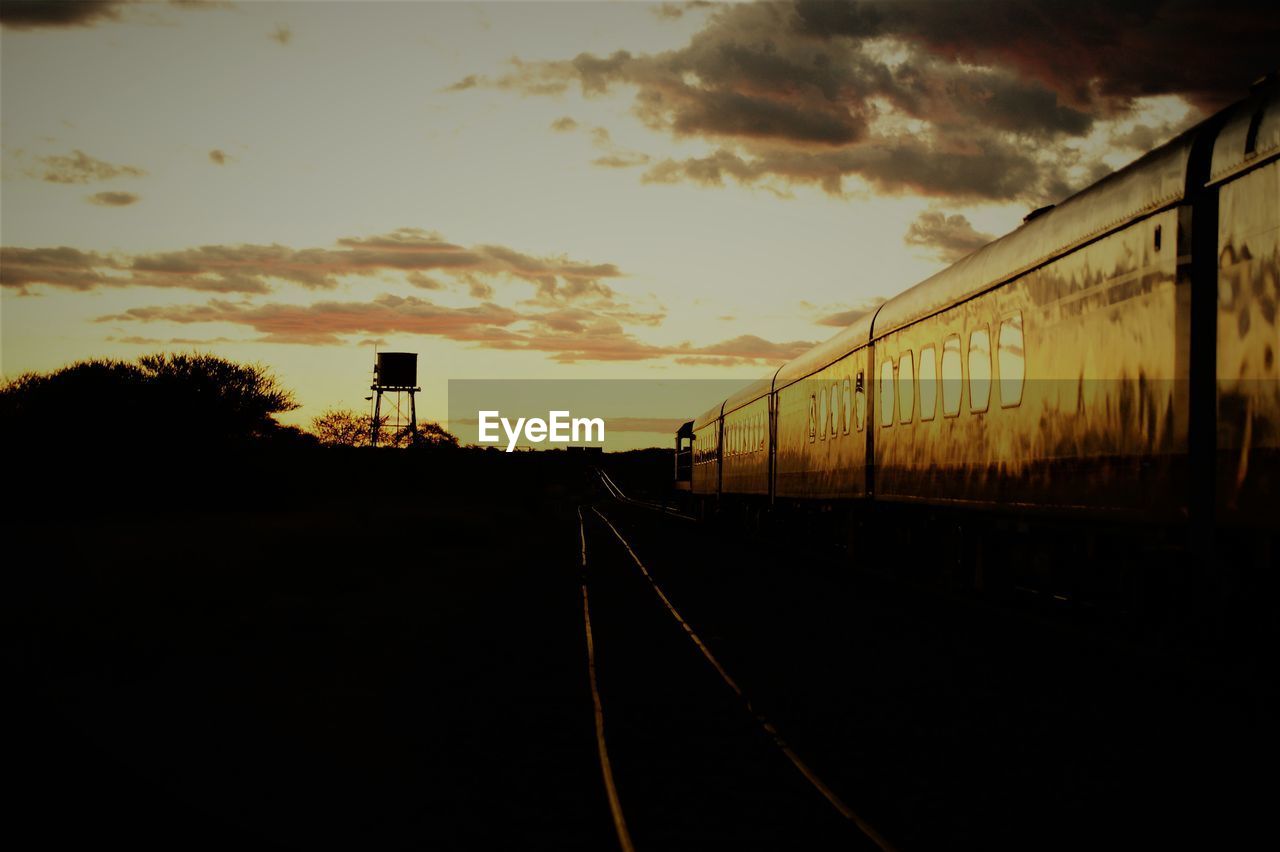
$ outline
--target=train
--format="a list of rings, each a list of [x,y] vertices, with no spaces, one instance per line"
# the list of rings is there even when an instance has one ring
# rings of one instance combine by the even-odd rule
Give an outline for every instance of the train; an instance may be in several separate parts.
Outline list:
[[[1096,534],[1217,553],[1227,539],[1249,541],[1246,561],[1272,563],[1280,508],[1280,115],[1280,89],[1274,74],[1255,84],[1249,96],[1064,201],[1029,213],[1020,227],[880,305],[850,326],[682,425],[676,435],[675,484],[698,516],[747,520],[784,517],[827,518],[820,534],[847,537],[852,551],[868,539],[898,536],[897,548],[937,537],[919,525],[925,516],[954,531],[960,550],[987,547],[993,535],[1058,530],[1062,541],[1100,548]],[[964,570],[981,586],[982,559]],[[1097,559],[1073,546],[1076,561]]]

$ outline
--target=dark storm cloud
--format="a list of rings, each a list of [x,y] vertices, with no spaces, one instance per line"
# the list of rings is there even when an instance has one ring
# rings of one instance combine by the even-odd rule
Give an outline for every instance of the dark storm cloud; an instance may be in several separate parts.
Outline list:
[[[115,20],[119,18],[120,10],[128,0],[0,0],[0,25],[14,29],[90,26],[105,20]]]
[[[942,212],[926,211],[918,216],[910,225],[903,239],[907,245],[927,248],[940,260],[950,263],[967,255],[995,239],[993,235],[977,231],[964,215],[956,214],[948,216]]]
[[[139,0],[0,0],[0,25],[15,30],[30,29],[86,27],[110,21],[120,20],[124,9],[135,4]],[[168,5],[187,10],[202,10],[231,8],[234,4],[223,0],[170,0]]]
[[[796,0],[797,31],[819,38],[845,37],[853,39],[893,38],[921,46],[926,52],[950,61],[1011,69],[1020,76],[1039,81],[1077,108],[1094,109],[1106,101],[1116,107],[1133,98],[1161,94],[1181,94],[1208,111],[1243,97],[1251,81],[1275,68],[1280,57],[1280,18],[1269,5],[1250,0],[1225,0],[1209,3],[1202,0],[1081,0],[1068,4],[1024,0],[967,0],[963,2],[935,2],[931,0],[879,0],[875,2],[832,2],[828,0]]]
[[[458,283],[483,292],[495,280],[512,279],[534,284],[537,299],[550,303],[589,299],[608,301],[614,292],[603,280],[623,276],[617,265],[584,263],[565,256],[538,257],[496,244],[468,248],[453,244],[434,233],[408,227],[381,236],[340,238],[337,248],[293,248],[281,245],[208,245],[167,252],[114,256],[58,249],[3,248],[4,265],[0,272],[0,285],[26,292],[35,284],[85,290],[100,287],[165,287],[228,293],[269,293],[273,279],[313,289],[333,289],[343,277],[395,272],[422,276],[408,283],[431,290],[438,282],[425,276],[429,272],[450,276]],[[117,198],[100,203],[132,203]],[[117,197],[128,193],[102,193]]]
[[[1092,132],[1097,122],[1125,117],[1139,96],[1177,93],[1205,110],[1244,95],[1251,80],[1280,61],[1280,17],[1237,0],[1214,4],[1159,0],[1114,4],[1091,0],[1072,5],[1014,0],[855,2],[797,1],[718,6],[684,48],[649,54],[625,51],[538,62],[514,60],[506,73],[492,77],[471,75],[453,87],[490,86],[532,95],[560,94],[574,87],[589,97],[624,88],[634,93],[633,112],[648,126],[677,138],[706,138],[716,149],[704,156],[658,162],[645,173],[646,182],[691,181],[715,185],[728,178],[748,184],[813,183],[839,194],[845,177],[861,177],[878,190],[980,200],[1056,201],[1102,172],[1097,163],[1083,160],[1075,141]],[[618,165],[614,159],[600,158],[599,165]]]

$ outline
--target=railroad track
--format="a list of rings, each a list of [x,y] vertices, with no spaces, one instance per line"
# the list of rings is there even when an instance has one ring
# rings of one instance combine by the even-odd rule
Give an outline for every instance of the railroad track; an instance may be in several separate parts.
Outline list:
[[[625,494],[602,468],[596,468],[595,471],[600,481],[611,496],[621,502],[655,511],[683,520],[693,522],[698,519],[690,515],[680,512],[673,507],[653,501],[644,500],[631,497]]]
[[[750,698],[653,576],[631,543],[605,513],[594,506],[578,510],[581,557],[583,618],[599,760],[619,847],[628,852],[636,848],[706,847],[710,843],[763,849],[799,842],[805,848],[849,848],[892,852],[893,846],[806,763]],[[656,504],[628,499],[601,470],[600,477],[611,497],[630,504],[661,510]]]

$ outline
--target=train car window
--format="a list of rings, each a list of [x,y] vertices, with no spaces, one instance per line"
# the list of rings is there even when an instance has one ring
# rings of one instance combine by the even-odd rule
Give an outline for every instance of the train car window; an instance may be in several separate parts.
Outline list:
[[[853,400],[852,398],[851,383],[849,379],[845,378],[842,383],[842,398],[843,434],[849,434],[851,425]]]
[[[947,337],[944,342],[941,362],[943,413],[945,417],[954,417],[959,414],[962,394],[962,375],[961,346],[959,336],[954,334]]]
[[[983,412],[988,409],[991,389],[991,357],[989,331],[984,326],[971,332],[969,344],[968,359],[970,403],[970,410],[974,412]]]
[[[817,406],[816,397],[811,394],[809,402],[808,435],[809,442],[814,442],[816,434]]]
[[[1001,405],[1006,408],[1018,406],[1022,400],[1025,372],[1025,360],[1022,316],[1020,311],[1001,321],[997,343],[999,378]]]
[[[892,359],[886,359],[881,367],[879,406],[880,410],[880,422],[882,427],[891,427],[894,421],[894,375],[895,371]]]
[[[840,389],[838,383],[833,382],[830,387],[831,436],[834,437],[840,432]]]
[[[920,419],[924,421],[932,420],[936,414],[937,392],[937,371],[935,347],[931,345],[922,348],[920,356],[919,371]]]
[[[864,385],[864,375],[862,371],[859,371],[856,377],[856,382],[854,395],[855,399],[856,430],[862,432],[865,426],[866,402],[866,395]]]
[[[915,385],[913,354],[910,350],[906,350],[901,357],[898,374],[898,392],[900,416],[900,422],[905,424],[912,422],[914,415]]]
[[[818,413],[818,438],[823,441],[826,437],[826,432],[828,416],[828,399],[824,389],[820,388],[817,395],[819,404]]]

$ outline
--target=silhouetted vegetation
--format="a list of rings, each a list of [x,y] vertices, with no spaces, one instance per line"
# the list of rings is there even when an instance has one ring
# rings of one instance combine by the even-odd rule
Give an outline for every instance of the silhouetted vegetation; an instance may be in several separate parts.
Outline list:
[[[193,450],[216,451],[270,442],[297,444],[310,441],[300,430],[279,425],[273,416],[299,407],[291,392],[281,387],[273,375],[262,365],[242,365],[210,354],[157,354],[143,356],[135,362],[102,359],[78,362],[49,373],[26,373],[0,386],[0,422],[10,443],[38,450],[80,451],[109,449],[118,452]]]
[[[354,447],[365,447],[372,445],[373,419],[371,414],[363,414],[350,409],[327,409],[312,420],[311,429],[320,442],[327,446]],[[457,438],[435,422],[418,423],[414,432],[407,428],[396,430],[388,429],[388,417],[379,417],[379,446],[388,447],[436,448],[445,449],[458,447],[459,443]]]

